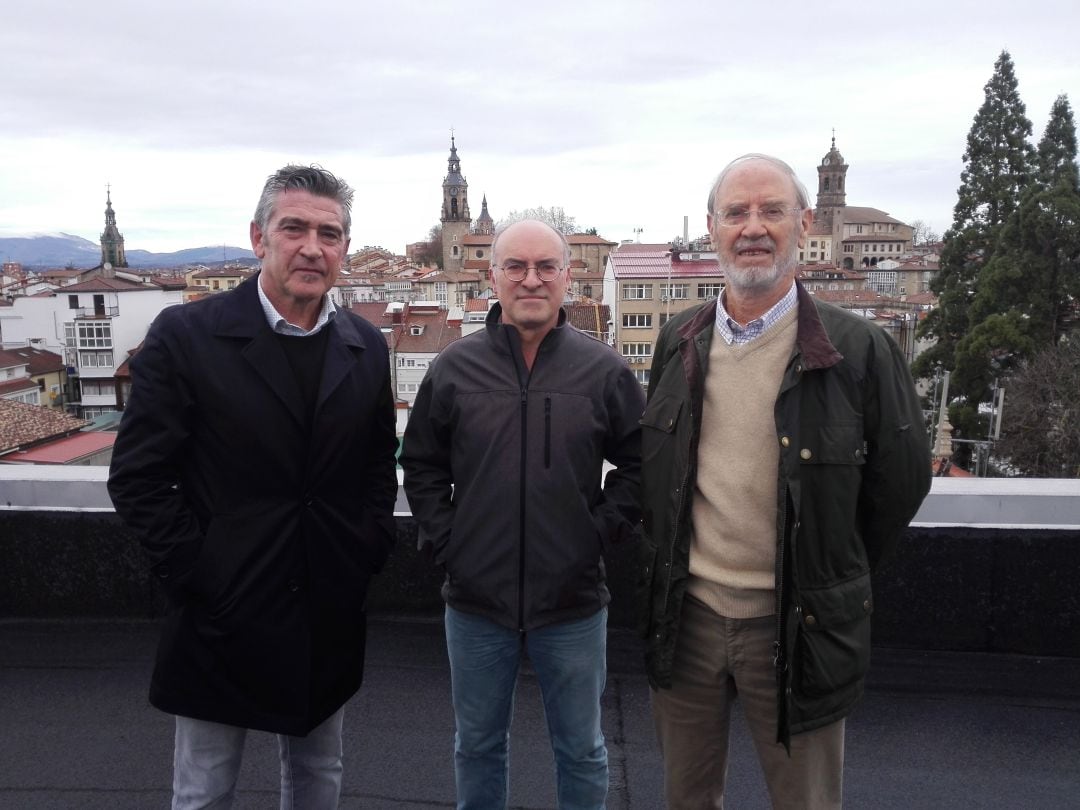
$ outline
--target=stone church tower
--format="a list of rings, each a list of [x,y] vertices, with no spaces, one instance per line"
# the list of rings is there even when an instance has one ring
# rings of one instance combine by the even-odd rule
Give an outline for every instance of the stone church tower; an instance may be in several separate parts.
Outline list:
[[[845,187],[846,175],[849,167],[836,146],[834,133],[830,150],[824,157],[817,170],[819,179],[817,198],[814,214],[814,224],[833,235],[835,244],[839,244],[840,232],[843,221],[843,209],[846,204],[846,192]]]
[[[124,239],[116,224],[116,217],[111,205],[111,193],[107,186],[107,203],[105,211],[105,228],[100,238],[101,246],[101,258],[102,266],[109,265],[113,268],[128,268],[124,245]]]
[[[452,134],[450,154],[448,160],[448,171],[442,185],[443,197],[441,218],[443,250],[443,269],[448,270],[462,270],[465,258],[465,247],[462,240],[471,230],[471,219],[467,196],[467,183],[460,170],[460,160],[457,154],[456,145]]]

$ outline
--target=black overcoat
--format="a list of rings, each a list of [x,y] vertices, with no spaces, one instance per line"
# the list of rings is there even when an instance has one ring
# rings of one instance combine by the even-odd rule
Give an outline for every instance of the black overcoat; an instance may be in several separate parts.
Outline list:
[[[295,375],[260,306],[255,277],[232,291],[163,311],[155,321],[132,364],[133,386],[114,449],[108,488],[118,513],[142,538],[154,572],[170,598],[149,695],[154,706],[174,714],[281,733],[304,735],[338,709],[361,685],[364,658],[366,593],[370,576],[382,566],[394,538],[393,506],[396,494],[394,409],[385,341],[378,330],[359,317],[340,309],[330,324],[315,411],[307,414]]]

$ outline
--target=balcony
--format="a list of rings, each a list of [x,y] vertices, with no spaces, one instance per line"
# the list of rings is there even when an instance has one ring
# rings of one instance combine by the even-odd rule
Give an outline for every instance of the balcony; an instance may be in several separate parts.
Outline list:
[[[119,315],[119,306],[95,306],[97,307],[79,308],[73,311],[76,319],[96,319],[113,318]]]

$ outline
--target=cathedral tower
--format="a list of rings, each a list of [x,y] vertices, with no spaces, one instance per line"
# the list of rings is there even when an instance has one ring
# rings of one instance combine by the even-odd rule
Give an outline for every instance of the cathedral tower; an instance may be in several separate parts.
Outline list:
[[[842,213],[838,216],[839,210],[846,206],[846,194],[845,185],[848,166],[836,146],[834,132],[830,149],[817,169],[819,180],[817,199],[814,215],[815,224],[827,226],[829,232],[837,236],[835,230],[843,220]]]
[[[443,197],[441,218],[443,250],[443,269],[448,270],[460,270],[464,267],[465,251],[463,239],[471,230],[471,219],[467,197],[467,183],[460,170],[460,160],[457,154],[455,140],[452,134],[450,154],[448,160],[448,171],[442,185]]]
[[[124,239],[116,224],[116,217],[111,205],[111,193],[107,185],[107,203],[105,211],[105,228],[101,236],[101,261],[103,267],[107,264],[114,268],[128,268],[124,245]]]

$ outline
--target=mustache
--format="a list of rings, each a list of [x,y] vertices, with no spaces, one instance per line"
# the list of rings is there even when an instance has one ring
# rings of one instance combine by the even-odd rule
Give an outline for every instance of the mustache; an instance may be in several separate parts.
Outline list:
[[[769,235],[764,235],[755,239],[739,238],[733,246],[733,251],[738,251],[746,249],[766,249],[775,252],[776,248],[776,243]]]

